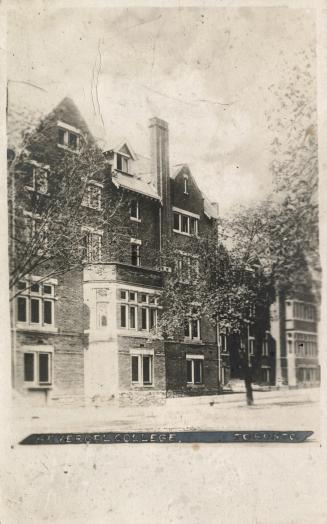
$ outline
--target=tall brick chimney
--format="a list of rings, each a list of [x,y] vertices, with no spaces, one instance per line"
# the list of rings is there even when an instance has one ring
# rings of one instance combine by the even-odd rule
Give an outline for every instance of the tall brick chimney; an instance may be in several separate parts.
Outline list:
[[[161,237],[166,237],[171,235],[172,226],[171,209],[170,184],[169,163],[169,140],[168,123],[158,118],[155,117],[150,119],[149,128],[150,126],[150,141],[151,163],[151,170],[154,175],[158,193],[162,200],[161,219]]]

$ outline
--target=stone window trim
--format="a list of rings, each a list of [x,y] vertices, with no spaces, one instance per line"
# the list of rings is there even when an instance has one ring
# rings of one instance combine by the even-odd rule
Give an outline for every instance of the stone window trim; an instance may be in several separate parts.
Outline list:
[[[54,381],[54,375],[53,362],[54,348],[50,345],[25,345],[22,347],[23,357],[24,389],[36,389],[41,390],[48,389],[52,389]]]

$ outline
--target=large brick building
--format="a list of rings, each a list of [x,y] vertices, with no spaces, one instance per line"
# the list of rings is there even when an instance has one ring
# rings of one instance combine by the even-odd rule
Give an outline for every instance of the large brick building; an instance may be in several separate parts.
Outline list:
[[[175,340],[164,340],[153,335],[161,308],[159,299],[165,273],[171,269],[162,266],[160,255],[163,248],[173,242],[178,244],[180,253],[180,270],[186,274],[197,262],[192,249],[192,239],[211,233],[217,234],[218,205],[203,195],[187,164],[170,167],[168,125],[163,120],[152,118],[149,124],[150,156],[146,158],[136,154],[128,142],[103,148],[105,163],[103,169],[88,180],[82,203],[82,248],[84,252],[84,265],[45,279],[46,269],[42,266],[17,281],[12,292],[13,385],[18,393],[40,403],[81,402],[85,399],[95,399],[145,402],[149,400],[161,401],[168,395],[216,394],[232,375],[233,360],[225,336],[221,334],[204,318],[194,319],[182,327],[183,337]],[[82,139],[94,144],[95,140],[74,103],[67,97],[45,117],[45,130],[40,141],[35,141],[24,164],[9,170],[9,203],[12,240],[16,237],[16,231],[31,228],[37,231],[37,219],[31,207],[36,197],[40,203],[55,192],[54,180],[55,174],[50,168],[63,153],[77,155]],[[258,382],[270,385],[275,383],[275,347],[267,324],[267,336],[265,340]],[[17,123],[13,114],[8,120],[8,146],[10,163],[17,153]],[[116,216],[117,234],[106,214],[113,201],[118,202]],[[254,336],[248,332],[246,341],[251,360]],[[11,264],[15,263],[15,241],[11,241]],[[293,384],[294,371],[288,363],[289,383]],[[302,373],[301,379],[317,379],[310,375]]]

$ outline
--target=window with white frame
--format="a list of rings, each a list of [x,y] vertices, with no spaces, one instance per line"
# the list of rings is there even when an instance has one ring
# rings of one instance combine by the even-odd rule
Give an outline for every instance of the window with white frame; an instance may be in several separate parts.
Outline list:
[[[136,330],[137,326],[137,306],[133,305],[121,304],[120,309],[120,327],[123,328],[131,329]]]
[[[129,157],[119,153],[117,153],[117,160],[116,162],[117,170],[127,173],[129,172]]]
[[[62,122],[58,122],[58,146],[62,148],[67,149],[74,151],[78,151],[80,144],[81,138],[80,131],[72,126]]]
[[[19,294],[16,298],[16,318],[18,326],[27,326],[37,328],[53,327],[55,323],[54,312],[55,296],[54,285],[46,282],[30,281],[20,281],[17,285],[17,290]]]
[[[174,232],[180,233],[182,234],[191,236],[192,235],[198,236],[198,228],[199,216],[185,211],[183,212],[178,211],[174,207],[173,216],[173,228]]]
[[[24,371],[24,382],[26,386],[33,387],[51,386],[52,382],[52,351],[48,351],[46,346],[45,348],[40,347],[28,349],[26,347],[23,355],[24,363],[23,361]]]
[[[82,251],[83,249],[83,259],[88,262],[97,262],[101,261],[102,251],[102,231],[100,231],[83,228]]]
[[[141,264],[141,254],[140,249],[141,247],[139,243],[134,243],[136,242],[131,241],[131,264],[134,266],[140,266]]]
[[[133,385],[146,386],[153,386],[153,354],[140,353],[142,354],[131,354],[131,376]]]
[[[82,204],[83,206],[88,207],[92,209],[101,210],[102,202],[102,184],[94,182],[89,182],[86,187],[83,195]]]
[[[203,362],[204,358],[203,355],[186,355],[187,377],[187,384],[199,385],[203,384]]]
[[[140,215],[139,202],[136,200],[132,200],[130,203],[130,216],[131,220],[136,221],[141,221],[140,219]]]
[[[188,320],[185,320],[184,325],[184,335],[186,339],[195,340],[200,340],[201,338],[201,323],[200,319],[192,319]]]
[[[250,355],[254,355],[255,339],[255,338],[250,336],[248,340],[249,346],[249,353]]]
[[[47,194],[48,190],[48,174],[49,170],[48,167],[43,167],[35,162],[32,162],[27,165],[25,169],[26,183],[26,188],[42,194]]]
[[[151,331],[157,327],[158,309],[158,297],[152,294],[121,289],[118,293],[118,298],[120,302],[120,327],[127,329],[135,329],[141,331]]]

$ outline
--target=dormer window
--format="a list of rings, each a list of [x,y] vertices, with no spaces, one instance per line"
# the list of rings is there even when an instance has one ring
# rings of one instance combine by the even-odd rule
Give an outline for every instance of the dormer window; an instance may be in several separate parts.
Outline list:
[[[117,153],[117,170],[127,173],[129,172],[128,167],[129,169],[129,158],[124,155]]]
[[[58,122],[58,147],[75,151],[79,150],[80,142],[80,131],[76,128],[68,124],[62,122]]]
[[[186,195],[190,194],[188,192],[188,178],[185,174],[184,179],[184,194]]]

